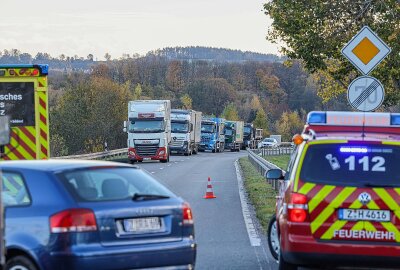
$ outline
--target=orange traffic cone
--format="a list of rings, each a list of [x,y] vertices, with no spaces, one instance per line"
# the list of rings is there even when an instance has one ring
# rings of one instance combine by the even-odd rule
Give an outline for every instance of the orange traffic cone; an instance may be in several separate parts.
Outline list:
[[[216,198],[216,197],[213,192],[212,187],[211,181],[210,177],[208,177],[208,181],[207,186],[206,195],[202,198],[207,199],[211,199]]]

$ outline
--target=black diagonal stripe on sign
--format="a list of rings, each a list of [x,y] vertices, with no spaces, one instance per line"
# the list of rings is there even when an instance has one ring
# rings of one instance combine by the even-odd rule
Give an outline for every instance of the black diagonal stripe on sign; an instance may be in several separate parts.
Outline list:
[[[359,106],[377,89],[379,85],[379,83],[375,81],[367,87],[352,103],[353,106],[357,108]]]
[[[357,107],[361,105],[376,89],[379,85],[380,84],[375,81],[369,85],[353,102],[353,105]]]

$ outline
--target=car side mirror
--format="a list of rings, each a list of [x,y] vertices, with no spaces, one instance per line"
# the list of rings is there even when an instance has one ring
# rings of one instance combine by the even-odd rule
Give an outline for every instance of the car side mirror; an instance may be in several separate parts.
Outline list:
[[[271,169],[267,171],[266,175],[266,179],[269,180],[283,180],[284,178],[283,171],[280,169]]]
[[[9,117],[7,116],[2,116],[4,117],[0,117],[0,145],[6,145],[10,143],[10,132]]]

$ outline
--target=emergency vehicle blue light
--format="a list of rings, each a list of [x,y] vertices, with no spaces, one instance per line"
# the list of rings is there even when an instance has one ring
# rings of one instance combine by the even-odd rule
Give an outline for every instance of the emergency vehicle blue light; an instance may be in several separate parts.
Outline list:
[[[400,125],[400,114],[391,114],[391,125]]]
[[[367,148],[359,147],[340,147],[340,152],[345,153],[367,153],[368,151],[368,149]]]
[[[308,114],[307,121],[308,124],[325,124],[326,122],[326,112],[321,112],[313,111],[315,112],[311,112]]]

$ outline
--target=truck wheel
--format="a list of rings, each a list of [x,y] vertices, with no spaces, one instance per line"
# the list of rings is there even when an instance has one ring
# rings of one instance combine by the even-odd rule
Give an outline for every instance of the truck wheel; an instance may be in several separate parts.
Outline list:
[[[5,270],[37,270],[37,268],[33,262],[28,258],[25,256],[19,255],[21,256],[17,256],[13,257],[6,262]]]

